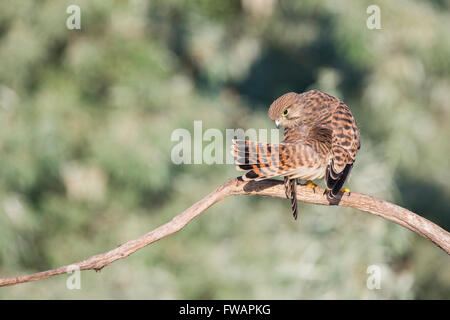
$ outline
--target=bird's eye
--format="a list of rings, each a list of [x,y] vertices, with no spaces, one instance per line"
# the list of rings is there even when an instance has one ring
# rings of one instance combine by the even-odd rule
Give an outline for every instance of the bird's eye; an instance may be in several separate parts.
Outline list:
[[[289,114],[289,109],[285,109],[282,114],[284,115],[282,116],[287,116],[288,112]]]

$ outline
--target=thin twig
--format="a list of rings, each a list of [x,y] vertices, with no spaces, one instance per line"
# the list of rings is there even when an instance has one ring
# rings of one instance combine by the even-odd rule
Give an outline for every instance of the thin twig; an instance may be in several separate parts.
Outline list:
[[[43,279],[56,275],[71,272],[76,268],[80,270],[94,270],[98,271],[115,261],[124,258],[146,246],[178,231],[211,206],[229,196],[234,195],[258,195],[285,198],[285,192],[281,181],[275,180],[265,180],[257,182],[245,182],[238,178],[229,180],[214,191],[175,217],[169,222],[159,227],[139,238],[125,243],[114,249],[105,253],[99,254],[82,261],[55,269],[20,277],[0,279],[0,286],[6,286]],[[355,193],[340,195],[334,199],[328,198],[321,189],[313,190],[306,186],[298,186],[297,193],[298,200],[304,202],[323,205],[336,205],[350,207],[376,215],[405,227],[432,241],[450,255],[450,233],[428,220],[406,209],[391,203],[366,195]]]

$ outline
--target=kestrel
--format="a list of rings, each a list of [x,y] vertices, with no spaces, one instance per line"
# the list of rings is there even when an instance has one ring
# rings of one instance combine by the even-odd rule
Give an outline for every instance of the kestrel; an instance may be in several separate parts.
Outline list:
[[[325,177],[326,191],[332,199],[339,193],[350,173],[360,146],[360,137],[356,122],[347,105],[337,98],[318,90],[312,90],[299,94],[291,92],[283,95],[272,103],[268,112],[269,118],[275,121],[277,128],[284,127],[284,136],[281,144],[269,144],[243,140],[234,140],[232,150],[238,170],[247,171],[242,177],[243,180],[261,180],[279,176],[284,177],[286,195],[291,201],[293,215],[296,220],[298,213],[296,191],[298,179],[307,180],[307,185],[313,188],[319,187],[311,181]]]

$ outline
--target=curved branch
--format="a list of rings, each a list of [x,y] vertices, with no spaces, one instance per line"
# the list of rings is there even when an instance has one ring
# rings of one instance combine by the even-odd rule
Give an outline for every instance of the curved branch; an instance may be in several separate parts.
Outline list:
[[[238,178],[229,180],[205,197],[175,217],[169,222],[159,227],[137,239],[127,242],[108,252],[96,255],[82,261],[55,269],[36,273],[31,275],[0,279],[0,286],[6,286],[43,279],[56,275],[71,272],[75,269],[84,270],[94,270],[98,271],[115,261],[126,257],[144,247],[178,231],[211,206],[229,196],[234,195],[259,195],[286,198],[283,183],[277,180],[269,180],[245,182]],[[297,191],[298,200],[304,202],[323,205],[336,205],[350,207],[376,215],[405,227],[432,241],[450,255],[450,233],[428,220],[406,209],[391,203],[366,195],[355,193],[340,195],[334,199],[329,199],[320,188],[315,192],[309,187],[299,185]]]

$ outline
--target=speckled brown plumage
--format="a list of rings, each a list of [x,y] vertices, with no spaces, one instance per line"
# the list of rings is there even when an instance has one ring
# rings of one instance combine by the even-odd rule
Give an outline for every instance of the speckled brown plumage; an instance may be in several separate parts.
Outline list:
[[[291,92],[283,95],[274,101],[269,108],[268,116],[277,123],[277,126],[284,128],[284,138],[280,144],[268,144],[242,140],[234,140],[233,152],[238,170],[249,171],[241,177],[245,180],[261,180],[277,176],[285,176],[286,196],[291,199],[294,218],[297,214],[296,187],[297,179],[311,180],[324,178],[331,197],[335,197],[341,189],[351,170],[360,146],[359,132],[355,121],[348,107],[340,100],[326,93],[316,90],[312,90],[301,94]]]

